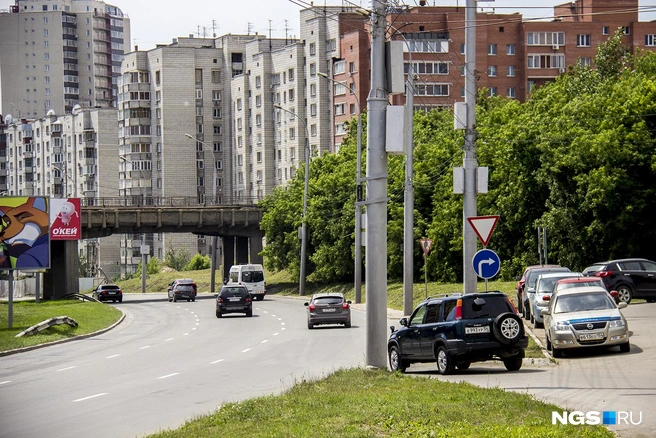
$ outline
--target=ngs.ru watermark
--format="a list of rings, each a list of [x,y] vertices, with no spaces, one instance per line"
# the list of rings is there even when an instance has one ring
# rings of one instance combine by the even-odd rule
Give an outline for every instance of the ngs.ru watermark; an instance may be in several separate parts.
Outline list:
[[[640,425],[642,421],[642,412],[616,411],[587,411],[589,412],[573,411],[569,412],[565,411],[560,412],[552,411],[552,425],[560,424],[565,425],[569,424],[576,425],[601,425]]]

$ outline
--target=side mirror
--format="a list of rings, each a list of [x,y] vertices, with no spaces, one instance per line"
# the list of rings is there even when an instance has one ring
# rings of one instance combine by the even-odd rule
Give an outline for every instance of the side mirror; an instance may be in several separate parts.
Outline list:
[[[627,307],[629,305],[625,302],[621,302],[618,304],[618,308],[621,309],[623,309]]]
[[[540,314],[540,315],[544,317],[545,316],[550,314],[549,309],[541,309]]]
[[[514,277],[516,281],[520,281],[521,280],[521,276],[518,276]]]
[[[305,306],[309,306],[309,302],[305,302],[304,305]]]
[[[406,326],[407,328],[408,322],[407,318],[404,317],[399,320],[399,324],[402,326]]]
[[[350,305],[352,303],[349,299],[349,301],[346,301],[346,303]]]
[[[391,325],[393,326],[390,326],[390,329],[392,335],[395,331],[395,326]]]

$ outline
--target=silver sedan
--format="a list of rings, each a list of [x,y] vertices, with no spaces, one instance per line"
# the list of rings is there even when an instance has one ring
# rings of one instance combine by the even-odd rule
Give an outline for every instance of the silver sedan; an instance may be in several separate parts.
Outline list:
[[[591,286],[560,290],[551,301],[548,308],[541,310],[545,327],[547,348],[551,353],[553,357],[562,357],[562,350],[589,347],[619,346],[621,352],[630,352],[629,331],[628,324],[620,309],[625,308],[627,303],[616,304],[608,292],[601,287]]]

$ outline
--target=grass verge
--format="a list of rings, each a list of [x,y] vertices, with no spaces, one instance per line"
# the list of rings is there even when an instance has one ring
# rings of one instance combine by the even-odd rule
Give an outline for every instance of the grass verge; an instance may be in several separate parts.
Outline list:
[[[602,426],[551,425],[551,412],[562,410],[556,406],[538,401],[528,395],[510,392],[498,388],[486,389],[466,383],[453,383],[430,379],[417,379],[381,370],[352,369],[340,370],[323,380],[299,382],[281,395],[260,397],[237,403],[227,403],[211,415],[194,419],[176,430],[159,432],[148,437],[152,438],[229,436],[233,438],[282,437],[354,437],[473,437],[485,438],[510,437],[586,437],[590,438],[615,436]]]
[[[107,327],[118,321],[122,314],[119,310],[112,306],[99,303],[74,300],[51,300],[38,303],[31,301],[18,301],[13,303],[13,320],[12,329],[8,329],[8,302],[0,302],[0,351],[4,351],[37,345],[73,337],[94,332]],[[59,316],[67,316],[74,319],[78,323],[78,327],[74,328],[66,324],[56,325],[31,336],[15,337],[20,332],[47,319]]]

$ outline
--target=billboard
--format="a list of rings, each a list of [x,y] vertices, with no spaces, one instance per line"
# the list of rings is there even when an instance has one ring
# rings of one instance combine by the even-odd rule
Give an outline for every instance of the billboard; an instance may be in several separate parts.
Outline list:
[[[50,239],[49,228],[50,224],[49,209],[49,199],[45,197],[0,197],[0,269],[15,270],[30,270],[50,268]]]
[[[50,238],[53,240],[81,240],[80,206],[80,198],[50,198]]]

